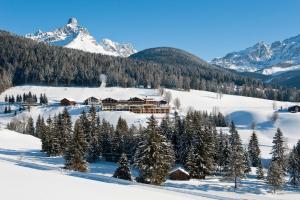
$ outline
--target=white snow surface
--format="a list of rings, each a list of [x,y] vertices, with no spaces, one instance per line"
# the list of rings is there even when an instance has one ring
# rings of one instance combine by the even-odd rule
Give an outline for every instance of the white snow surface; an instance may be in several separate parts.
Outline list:
[[[69,48],[77,49],[88,52],[94,53],[98,53],[106,55],[116,56],[127,57],[137,52],[134,48],[130,43],[125,43],[121,44],[113,41],[109,39],[104,39],[98,43],[94,37],[90,35],[87,29],[79,25],[77,19],[71,17],[66,25],[51,32],[51,31],[47,32],[43,32],[40,30],[33,34],[26,34],[25,37],[32,39],[39,42],[43,42],[51,45],[62,46]]]

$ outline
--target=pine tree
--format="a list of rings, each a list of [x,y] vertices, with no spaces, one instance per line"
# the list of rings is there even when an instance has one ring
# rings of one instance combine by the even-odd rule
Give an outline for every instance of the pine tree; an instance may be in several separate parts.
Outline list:
[[[91,163],[96,162],[99,158],[100,154],[99,147],[99,136],[97,128],[97,119],[96,108],[93,106],[92,106],[89,111],[88,116],[90,123],[90,138],[88,150],[87,155],[87,161]]]
[[[85,139],[87,143],[87,144],[83,150],[85,153],[85,158],[87,157],[88,151],[89,149],[92,136],[91,135],[91,129],[90,120],[89,120],[86,112],[85,111],[81,111],[83,112],[81,113],[79,123],[80,121],[81,125]]]
[[[281,188],[284,182],[282,170],[282,166],[279,162],[278,160],[272,160],[269,168],[268,171],[267,179],[268,183],[272,188],[274,193],[275,193],[277,189]]]
[[[284,144],[283,135],[280,129],[278,128],[273,139],[272,156],[271,163],[268,170],[268,175],[267,177],[268,183],[272,188],[275,193],[276,189],[280,188],[284,182],[285,169],[286,165],[285,166]]]
[[[62,151],[61,150],[60,142],[61,136],[61,120],[60,113],[57,117],[57,115],[54,116],[53,121],[53,122],[49,128],[50,132],[50,148],[49,155],[52,156],[57,156],[61,155]]]
[[[251,172],[251,164],[248,152],[245,148],[244,153],[244,161],[245,169],[244,173],[247,174]]]
[[[173,129],[172,123],[168,114],[164,117],[163,118],[160,125],[162,132],[168,140],[168,141],[172,142],[173,134],[174,130]]]
[[[141,142],[138,147],[135,156],[135,164],[140,171],[140,176],[138,180],[142,182],[158,185],[162,184],[165,181],[169,171],[174,162],[174,153],[171,145],[164,136],[161,132],[153,115],[152,115],[148,122],[148,126],[146,130],[145,137]]]
[[[260,161],[258,163],[257,170],[256,168],[257,179],[262,180],[260,179],[264,179],[264,173],[262,163],[260,158]]]
[[[257,167],[259,163],[260,159],[259,161],[260,151],[258,141],[257,135],[256,134],[254,130],[253,132],[250,139],[248,147],[248,151],[251,163],[253,167]]]
[[[230,148],[229,167],[227,177],[234,180],[235,186],[233,187],[237,188],[237,181],[242,178],[244,178],[245,167],[244,162],[244,152],[241,141],[240,137],[235,127],[235,126],[234,122],[231,122],[230,129],[229,133],[230,132],[231,133],[230,138]]]
[[[35,136],[39,138],[41,138],[42,132],[43,130],[42,117],[39,115],[36,122],[36,127]]]
[[[64,157],[65,157],[65,165],[66,169],[69,169],[82,172],[86,172],[88,169],[87,163],[85,157],[85,149],[86,151],[88,145],[83,131],[82,123],[78,120],[77,120],[74,127],[74,132],[73,136],[68,145],[68,147]]]
[[[101,128],[99,134],[100,143],[102,154],[106,159],[108,161],[112,161],[112,138],[114,131],[113,127],[111,126],[109,122],[104,119],[102,121]]]
[[[30,135],[35,136],[35,131],[33,119],[32,117],[29,117],[28,120],[26,127],[25,134],[29,134]]]
[[[185,166],[189,173],[191,178],[199,178],[199,173],[200,175],[199,169],[195,161],[196,161],[196,156],[194,147],[193,144],[190,148],[190,150],[188,154],[187,159]]]
[[[289,155],[288,164],[288,171],[290,175],[290,183],[294,186],[295,186],[299,185],[300,181],[300,158],[298,154],[296,146],[295,145]]]
[[[72,131],[73,131],[72,128],[73,128],[70,114],[67,109],[68,108],[64,108],[64,109],[61,115],[61,125],[62,127],[60,139],[60,144],[62,153],[64,153],[65,152],[68,145],[68,141],[71,139]]]
[[[118,163],[118,167],[114,173],[113,177],[126,180],[130,180],[130,181],[132,180],[131,175],[131,174],[128,164],[129,166],[128,160],[126,156],[127,155],[123,153],[120,158],[119,162]]]
[[[125,144],[125,138],[128,134],[128,126],[126,120],[125,120],[120,117],[118,120],[115,132],[112,143],[113,147],[113,155],[114,159],[112,160],[116,161],[119,160],[120,157],[122,153],[126,153]]]

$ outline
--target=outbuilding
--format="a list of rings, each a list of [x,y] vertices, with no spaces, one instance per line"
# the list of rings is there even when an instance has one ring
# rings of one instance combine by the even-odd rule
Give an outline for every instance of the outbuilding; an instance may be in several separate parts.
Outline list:
[[[179,167],[177,168],[176,168],[169,173],[169,176],[170,180],[190,180],[190,174],[184,169],[180,167]]]
[[[299,105],[295,105],[288,108],[289,113],[290,112],[295,113],[300,112],[300,106]]]
[[[63,98],[60,102],[61,105],[64,106],[72,106],[76,105],[76,101],[70,98]]]
[[[96,106],[101,104],[101,103],[100,99],[99,99],[95,97],[90,97],[88,98],[84,101],[85,106],[86,105],[92,105]]]

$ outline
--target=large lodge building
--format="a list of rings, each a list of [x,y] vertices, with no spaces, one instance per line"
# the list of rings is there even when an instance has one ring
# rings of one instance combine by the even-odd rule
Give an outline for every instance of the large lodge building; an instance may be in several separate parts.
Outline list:
[[[133,98],[128,99],[130,100],[117,100],[110,98],[103,99],[101,102],[102,104],[102,110],[107,111],[130,111],[136,113],[168,113],[170,112],[170,108],[166,101],[162,100],[161,101],[157,101],[152,99],[142,99],[135,97]]]

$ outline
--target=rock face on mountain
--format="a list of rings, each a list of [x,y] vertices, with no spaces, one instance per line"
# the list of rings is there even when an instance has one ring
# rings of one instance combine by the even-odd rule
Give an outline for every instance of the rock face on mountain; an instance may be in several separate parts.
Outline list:
[[[300,60],[300,35],[281,41],[277,41],[270,44],[264,42],[260,42],[251,47],[245,49],[240,51],[230,53],[225,56],[221,58],[216,58],[211,61],[212,64],[215,64],[223,67],[245,72],[256,72],[268,75],[276,74],[281,73],[288,71],[299,70]]]
[[[127,43],[121,44],[113,41],[109,39],[104,39],[98,43],[93,36],[91,36],[87,29],[79,25],[77,19],[71,17],[66,25],[51,32],[43,32],[40,30],[33,34],[29,34],[25,35],[25,37],[41,42],[47,43],[51,45],[59,46],[63,46],[69,48],[77,49],[85,51],[94,53],[98,53],[106,55],[116,56],[127,57],[137,52],[131,44]]]

